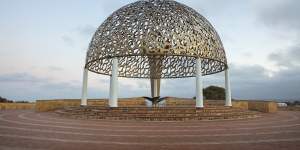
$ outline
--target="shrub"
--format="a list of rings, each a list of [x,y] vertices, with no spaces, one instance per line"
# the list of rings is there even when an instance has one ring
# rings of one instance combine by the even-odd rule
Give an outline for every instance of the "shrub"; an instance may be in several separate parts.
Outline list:
[[[205,99],[216,100],[225,100],[225,89],[221,87],[215,86],[208,86],[210,87],[206,87],[203,91],[203,94],[205,98]]]
[[[11,100],[9,100],[0,96],[0,102],[3,103],[13,103],[13,101]]]

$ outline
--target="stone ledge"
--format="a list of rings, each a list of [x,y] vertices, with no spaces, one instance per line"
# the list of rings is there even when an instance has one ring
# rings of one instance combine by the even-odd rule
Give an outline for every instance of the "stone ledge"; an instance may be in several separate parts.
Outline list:
[[[80,106],[80,99],[58,99],[54,100],[37,100],[35,110],[39,112],[52,111],[56,109],[62,108],[70,106]],[[120,106],[128,106],[126,107],[135,106],[145,106],[146,104],[144,98],[138,97],[136,98],[120,98],[118,104]],[[99,106],[108,106],[108,100],[106,99],[89,99],[88,101],[88,105]]]
[[[34,109],[35,107],[35,103],[0,103],[0,110],[23,110]]]
[[[276,112],[277,110],[277,106],[276,102],[272,101],[263,101],[243,100],[233,100],[232,104],[234,108],[240,108],[246,110],[253,110],[267,113],[272,112]],[[38,111],[42,112],[47,111],[52,111],[56,109],[62,108],[70,106],[80,106],[80,99],[59,99],[55,100],[37,100],[35,110]],[[195,105],[195,100],[191,99],[183,98],[176,98],[170,97],[166,99],[165,104],[166,107],[194,107]],[[118,103],[120,107],[127,107],[146,106],[146,101],[141,97],[138,97],[134,98],[120,98]],[[108,106],[108,102],[107,99],[89,99],[88,101],[88,105],[91,106]],[[204,101],[205,107],[212,106],[224,106],[224,101],[220,100],[206,100]]]
[[[255,118],[259,116],[259,112],[255,112],[236,108],[223,107],[217,106],[219,107],[209,107],[198,110],[194,107],[166,107],[158,108],[136,107],[123,107],[113,108],[103,107],[88,106],[84,107],[67,107],[63,109],[56,110],[55,112],[60,115],[65,117],[77,119],[95,119],[99,120],[103,119],[110,120],[131,120],[154,121],[176,121],[199,120],[209,120],[230,119],[240,119]]]

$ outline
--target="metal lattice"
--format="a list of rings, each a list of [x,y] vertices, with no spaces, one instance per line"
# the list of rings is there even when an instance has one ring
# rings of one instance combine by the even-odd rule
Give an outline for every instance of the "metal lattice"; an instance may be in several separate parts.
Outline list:
[[[195,73],[195,61],[198,57],[202,58],[202,74],[206,75],[220,72],[226,69],[227,63],[224,49],[221,41],[217,33],[210,23],[201,15],[191,8],[177,2],[169,0],[143,0],[125,6],[119,9],[106,19],[102,25],[98,28],[93,37],[88,50],[86,60],[86,66],[90,71],[102,74],[111,75],[111,68],[112,58],[117,57],[119,62],[119,77],[145,78],[173,78],[192,77]]]

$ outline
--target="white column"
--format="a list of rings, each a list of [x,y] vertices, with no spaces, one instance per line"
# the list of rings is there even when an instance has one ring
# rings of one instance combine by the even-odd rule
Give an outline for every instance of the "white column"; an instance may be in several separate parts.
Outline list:
[[[225,106],[232,106],[231,99],[231,90],[230,83],[229,74],[229,70],[228,67],[225,71],[225,93],[226,95]]]
[[[109,106],[112,107],[118,107],[118,60],[116,57],[112,59],[112,74],[110,78],[110,91]]]
[[[160,96],[159,92],[160,88],[160,79],[150,79],[151,83],[151,95],[152,97],[156,97]]]
[[[86,106],[87,104],[87,91],[88,77],[88,69],[84,68],[83,77],[82,93],[81,104],[82,106]]]
[[[203,105],[203,85],[202,78],[201,63],[201,58],[197,58],[196,63],[196,108],[201,108],[205,107]]]

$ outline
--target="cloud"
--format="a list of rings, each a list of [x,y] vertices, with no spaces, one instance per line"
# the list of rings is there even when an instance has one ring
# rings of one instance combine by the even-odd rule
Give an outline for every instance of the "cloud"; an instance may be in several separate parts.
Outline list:
[[[122,1],[101,1],[101,6],[100,4],[102,11],[103,9],[103,12],[106,16],[107,17],[115,11],[128,4],[137,1],[135,0],[124,0]]]
[[[67,35],[64,35],[61,37],[64,42],[69,46],[73,47],[75,43],[74,39],[71,37]]]
[[[254,71],[256,70],[251,70],[252,72],[251,74],[245,75],[244,74],[243,79],[239,80],[235,80],[233,76],[232,81],[232,86],[234,95],[238,97],[249,99],[258,99],[256,98],[263,99],[299,99],[300,97],[299,93],[300,85],[300,78],[299,74],[300,74],[299,68],[294,67],[284,71],[281,71],[273,75],[273,77],[269,77],[261,73]],[[235,71],[243,71],[250,68],[243,66],[245,67],[240,67],[240,69]]]
[[[29,74],[25,73],[16,73],[12,74],[8,74],[0,75],[0,82],[11,82],[13,83],[24,82],[33,84],[38,83],[42,81],[42,79],[37,78]]]
[[[46,78],[40,78],[30,74],[26,73],[11,73],[13,74],[8,74],[0,75],[0,95],[7,98],[15,100],[32,100],[44,98],[57,98],[78,97],[80,93],[80,86],[72,84],[73,83],[67,82],[56,82],[50,79]]]
[[[50,66],[47,68],[51,71],[63,71],[64,69],[60,67],[54,66]]]
[[[70,80],[61,81],[57,81],[50,78],[41,78],[29,73],[11,73],[9,74],[4,74],[0,75],[0,96],[8,98],[14,100],[32,100],[43,99],[80,98],[81,94],[82,82]],[[129,79],[123,78],[119,78],[119,97],[131,97],[142,96],[150,94],[150,88],[148,88],[149,84],[146,82],[149,80]],[[93,80],[89,77],[88,96],[90,98],[107,98],[109,95],[109,78],[103,79],[97,76],[98,80]],[[96,82],[100,86],[94,86],[92,82]],[[59,68],[52,68],[56,70]]]
[[[284,100],[291,100],[300,99],[300,66],[291,65],[288,69],[274,73],[271,77],[268,74],[269,70],[259,65],[233,65],[232,63],[230,70],[230,76],[232,92],[233,98],[238,99],[261,99]],[[191,97],[195,95],[195,78],[187,78],[185,79],[165,80],[162,86],[161,92],[164,96],[167,95],[183,97]],[[204,88],[210,85],[215,85],[219,86],[224,87],[224,73],[222,72],[215,75],[205,76],[203,80],[204,84]]]
[[[283,0],[285,1],[280,1],[276,3],[274,3],[270,2],[273,4],[268,6],[270,7],[265,7],[261,10],[260,19],[261,21],[270,27],[278,27],[285,31],[295,30],[299,32],[300,32],[299,27],[300,29],[300,12],[299,14],[300,6],[300,1],[296,0]]]
[[[274,64],[280,67],[291,68],[289,67],[299,66],[300,64],[300,41],[299,44],[288,48],[287,50],[284,49],[280,51],[271,53],[268,58],[271,62],[276,63]]]
[[[274,72],[272,76],[268,76],[268,70],[259,65],[253,66],[234,66],[232,69],[232,83],[233,91],[236,96],[244,98],[261,98],[266,99],[270,98],[277,99],[300,99],[300,59],[300,43],[293,46],[283,49],[277,51],[272,53],[268,57],[269,61],[273,62],[275,66],[280,67],[279,71]]]
[[[80,47],[79,45],[83,44],[85,48],[88,42],[89,44],[89,40],[91,40],[91,39],[97,28],[97,27],[90,25],[85,25],[83,26],[79,26],[75,28],[67,33],[66,33],[61,37],[65,44],[72,47]]]
[[[84,25],[86,26],[81,26],[76,29],[76,30],[79,34],[80,35],[84,37],[89,37],[90,38],[95,32],[97,28],[97,27],[90,25]]]
[[[119,78],[119,96],[122,97],[130,97],[145,96],[149,96],[150,94],[150,90],[149,79],[141,79],[135,78],[137,79],[131,78]],[[108,90],[107,92],[109,92]],[[109,88],[109,85],[108,86]]]

